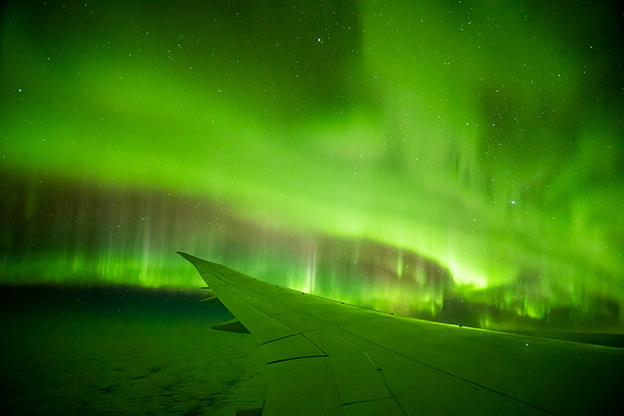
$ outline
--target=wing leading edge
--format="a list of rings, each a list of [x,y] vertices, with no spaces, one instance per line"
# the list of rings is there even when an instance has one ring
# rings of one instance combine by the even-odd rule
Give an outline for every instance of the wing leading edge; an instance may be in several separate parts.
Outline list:
[[[183,253],[178,253],[194,265],[212,291],[260,344],[267,362],[269,382],[263,415],[351,415],[482,414],[530,415],[549,414],[562,415],[610,413],[624,404],[621,395],[621,375],[624,368],[624,349],[544,339],[448,325],[398,317],[321,298],[262,282],[221,265]]]

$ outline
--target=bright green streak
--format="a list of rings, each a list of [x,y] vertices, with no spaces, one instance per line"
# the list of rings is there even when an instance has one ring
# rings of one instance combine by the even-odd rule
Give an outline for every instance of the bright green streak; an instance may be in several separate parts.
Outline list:
[[[622,181],[622,76],[617,41],[618,23],[611,10],[599,10],[593,3],[568,5],[565,13],[525,4],[483,6],[387,4],[383,2],[363,2],[355,9],[336,14],[308,5],[298,5],[311,18],[297,23],[298,10],[268,12],[260,19],[223,7],[195,6],[174,10],[144,10],[146,6],[98,4],[85,9],[47,6],[30,14],[17,6],[7,8],[2,27],[2,101],[0,109],[2,170],[26,177],[48,175],[115,189],[154,189],[226,203],[239,218],[299,236],[323,235],[376,241],[425,255],[448,267],[464,296],[480,301],[480,289],[519,284],[529,271],[541,277],[519,313],[540,317],[552,304],[579,305],[589,296],[613,296],[621,306],[624,301],[623,275],[624,223]],[[103,247],[100,262],[75,267],[136,284],[179,284],[179,280],[157,272],[147,242],[136,259],[122,260],[125,253]],[[286,254],[274,270],[293,270],[289,285],[312,290],[311,265],[289,265]],[[380,298],[395,305],[410,301],[386,287],[373,289],[361,298]],[[495,302],[503,308],[515,308],[520,289]],[[254,271],[270,270],[262,262],[237,260]],[[258,242],[258,260],[276,255]],[[112,265],[126,262],[131,273],[116,271]],[[320,294],[346,297],[344,288]],[[60,259],[59,269],[76,260]],[[212,235],[210,245],[221,241]]]

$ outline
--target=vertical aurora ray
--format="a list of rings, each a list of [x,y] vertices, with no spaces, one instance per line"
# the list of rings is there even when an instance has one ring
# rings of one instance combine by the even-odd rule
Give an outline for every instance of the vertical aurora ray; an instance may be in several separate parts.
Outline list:
[[[252,6],[242,2],[146,6],[139,2],[23,6],[19,1],[5,5],[2,20],[2,59],[0,83],[0,184],[3,190],[0,279],[11,284],[50,282],[185,287],[197,285],[197,277],[173,254],[181,249],[303,291],[404,314],[497,327],[547,324],[568,328],[622,328],[624,219],[618,208],[624,202],[621,173],[623,169],[622,103],[621,16],[607,6],[583,2],[538,7],[528,2],[482,5],[423,3],[392,4],[369,1],[334,5],[281,2]]]

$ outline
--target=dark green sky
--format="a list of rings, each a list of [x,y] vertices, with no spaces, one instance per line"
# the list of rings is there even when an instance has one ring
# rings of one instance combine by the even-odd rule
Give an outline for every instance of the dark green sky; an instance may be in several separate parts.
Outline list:
[[[0,168],[3,199],[1,278],[7,282],[121,282],[144,285],[190,286],[198,283],[173,254],[177,249],[224,262],[262,277],[325,295],[388,308],[440,310],[445,300],[464,298],[523,316],[542,318],[556,307],[571,311],[609,309],[609,319],[617,321],[624,296],[623,274],[624,224],[622,105],[624,83],[621,48],[622,12],[614,3],[576,2],[272,2],[122,2],[12,2],[4,6],[1,23],[2,53],[0,72]],[[429,262],[437,263],[452,279],[438,286]]]

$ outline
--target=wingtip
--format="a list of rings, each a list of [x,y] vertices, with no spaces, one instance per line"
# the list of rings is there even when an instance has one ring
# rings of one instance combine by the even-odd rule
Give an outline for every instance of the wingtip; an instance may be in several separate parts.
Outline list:
[[[190,262],[195,265],[196,265],[196,262],[200,259],[187,253],[179,251],[175,252],[178,254],[186,260]]]
[[[187,253],[181,251],[177,251],[175,252],[184,258],[188,260],[195,257]]]

